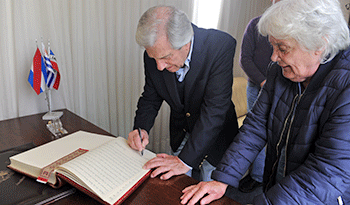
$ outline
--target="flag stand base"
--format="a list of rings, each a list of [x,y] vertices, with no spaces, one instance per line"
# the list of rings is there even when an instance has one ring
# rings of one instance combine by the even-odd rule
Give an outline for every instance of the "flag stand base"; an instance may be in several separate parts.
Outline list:
[[[46,113],[42,118],[44,120],[51,120],[60,118],[63,114],[63,112],[54,112],[50,111]]]

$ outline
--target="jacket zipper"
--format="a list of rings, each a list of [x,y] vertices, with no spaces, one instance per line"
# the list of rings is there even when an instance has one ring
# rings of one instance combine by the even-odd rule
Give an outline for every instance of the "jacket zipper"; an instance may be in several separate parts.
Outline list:
[[[285,120],[282,132],[281,133],[279,141],[276,146],[277,159],[276,160],[274,163],[273,167],[273,171],[270,176],[266,188],[265,192],[266,192],[269,185],[272,181],[272,177],[273,177],[275,171],[274,171],[278,163],[280,156],[279,158],[279,153],[278,148],[283,138],[283,135],[287,126],[288,119],[292,116],[289,126],[287,134],[287,136],[285,144],[285,160],[284,171],[283,176],[285,176],[286,168],[287,159],[286,161],[287,155],[286,156],[287,151],[287,146],[289,138],[291,126],[293,121],[294,121],[294,113],[296,109],[296,105],[299,104],[301,98],[304,92],[301,94],[300,94],[301,92],[300,83],[298,83],[299,92],[298,93],[293,99],[292,108],[290,112]],[[297,99],[297,104],[296,102]]]
[[[287,154],[287,147],[290,135],[291,127],[292,124],[294,120],[296,107],[298,105],[303,94],[301,94],[298,99],[297,104],[296,102],[295,108],[293,112],[294,112],[292,116],[292,117],[289,127],[287,134],[285,146],[285,159],[284,163],[285,161],[283,175],[284,177],[286,172]]]

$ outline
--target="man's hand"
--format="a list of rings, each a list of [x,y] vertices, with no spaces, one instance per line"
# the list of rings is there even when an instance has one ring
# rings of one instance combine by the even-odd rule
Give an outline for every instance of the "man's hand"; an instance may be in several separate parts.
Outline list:
[[[226,189],[228,185],[221,182],[215,181],[211,181],[209,182],[200,182],[199,184],[190,186],[186,188],[181,192],[185,193],[180,197],[181,201],[181,204],[195,205],[200,199],[200,204],[209,204],[209,203],[222,197],[225,193]]]
[[[161,174],[163,175],[159,179],[166,180],[170,178],[175,175],[178,175],[186,173],[190,170],[177,156],[175,156],[164,154],[156,154],[158,155],[154,158],[148,161],[143,167],[145,169],[155,169],[151,174],[151,178],[153,178]]]
[[[131,148],[135,150],[140,151],[144,149],[149,142],[149,137],[147,131],[146,131],[142,129],[141,132],[142,138],[142,142],[141,144],[141,139],[140,137],[137,129],[136,129],[129,133],[128,138],[128,143]]]

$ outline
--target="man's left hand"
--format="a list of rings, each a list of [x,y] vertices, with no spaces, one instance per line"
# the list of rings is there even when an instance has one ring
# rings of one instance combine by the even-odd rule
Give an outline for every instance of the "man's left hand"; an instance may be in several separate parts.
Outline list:
[[[160,178],[160,179],[165,180],[169,179],[170,178],[175,175],[178,175],[186,173],[190,170],[177,156],[175,156],[164,154],[156,154],[158,155],[154,158],[148,161],[143,167],[145,169],[155,169],[151,174],[151,178],[153,178],[161,174],[162,174]]]

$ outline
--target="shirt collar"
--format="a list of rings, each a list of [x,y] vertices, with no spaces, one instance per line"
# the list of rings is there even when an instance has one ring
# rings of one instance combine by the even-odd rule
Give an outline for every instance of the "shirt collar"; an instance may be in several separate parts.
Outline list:
[[[195,36],[192,36],[191,41],[191,45],[189,53],[187,57],[187,59],[186,59],[184,64],[188,67],[190,67],[190,63],[193,49],[194,37]]]

